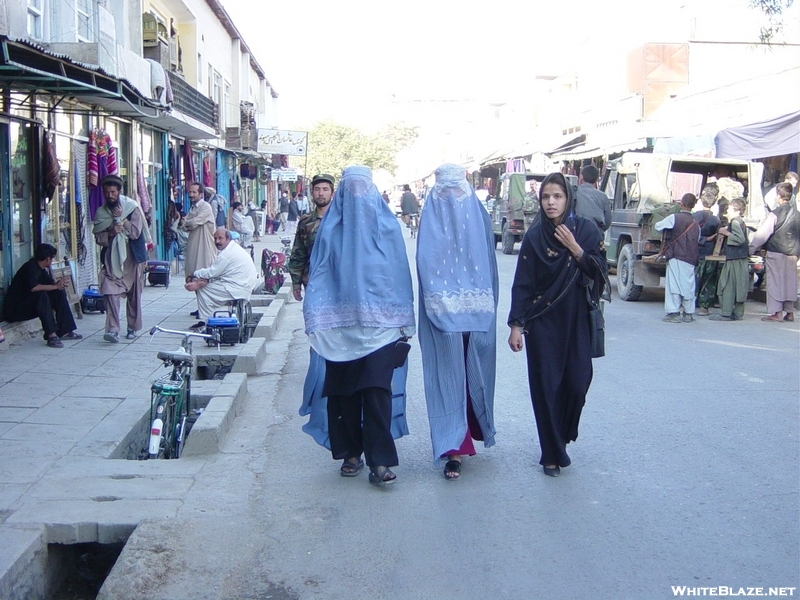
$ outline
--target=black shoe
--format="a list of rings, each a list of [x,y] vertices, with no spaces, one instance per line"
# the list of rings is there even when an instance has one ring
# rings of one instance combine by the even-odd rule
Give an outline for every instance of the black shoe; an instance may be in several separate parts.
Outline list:
[[[190,312],[190,316],[194,317],[195,318],[199,318],[199,311],[195,310],[195,311]]]
[[[193,325],[188,329],[198,331],[204,329],[206,325],[206,323],[202,321],[200,321],[194,325]]]
[[[543,471],[545,475],[553,477],[558,477],[560,473],[560,468],[557,464],[556,466],[551,468],[552,467],[543,466]]]

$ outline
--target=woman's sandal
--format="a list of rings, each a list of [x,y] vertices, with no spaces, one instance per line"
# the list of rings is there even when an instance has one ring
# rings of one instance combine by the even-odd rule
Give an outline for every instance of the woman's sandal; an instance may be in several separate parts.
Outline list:
[[[448,460],[445,465],[443,473],[446,480],[451,481],[457,481],[460,477],[461,465],[461,461],[455,460]]]
[[[359,456],[356,463],[349,459],[345,459],[342,464],[340,470],[340,475],[344,477],[355,477],[359,475],[364,466],[364,461]]]
[[[381,487],[395,483],[397,477],[389,468],[381,466],[370,469],[369,478],[370,484]]]

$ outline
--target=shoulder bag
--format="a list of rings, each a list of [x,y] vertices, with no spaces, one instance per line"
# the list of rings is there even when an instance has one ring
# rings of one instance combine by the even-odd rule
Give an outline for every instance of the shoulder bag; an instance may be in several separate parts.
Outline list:
[[[586,290],[587,301],[589,305],[589,322],[590,344],[590,354],[592,358],[599,358],[605,356],[604,336],[605,332],[604,316],[598,302],[593,299],[588,286]]]

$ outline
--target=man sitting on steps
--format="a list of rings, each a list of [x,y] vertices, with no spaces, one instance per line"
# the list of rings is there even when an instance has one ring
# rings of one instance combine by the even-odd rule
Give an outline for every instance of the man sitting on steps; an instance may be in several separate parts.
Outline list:
[[[39,317],[48,347],[63,348],[62,339],[73,340],[82,339],[81,335],[75,333],[76,326],[65,290],[68,281],[61,279],[55,282],[50,271],[50,267],[57,252],[56,248],[48,244],[40,244],[36,249],[33,257],[23,264],[12,279],[5,301],[5,319],[10,322],[18,322]]]
[[[257,278],[256,270],[250,254],[236,243],[232,243],[232,237],[227,229],[220,227],[214,232],[214,241],[218,254],[210,267],[196,270],[188,279],[184,289],[196,292],[200,321],[191,329],[202,329],[209,318],[213,316],[215,311],[224,309],[229,301],[241,299],[249,300]]]

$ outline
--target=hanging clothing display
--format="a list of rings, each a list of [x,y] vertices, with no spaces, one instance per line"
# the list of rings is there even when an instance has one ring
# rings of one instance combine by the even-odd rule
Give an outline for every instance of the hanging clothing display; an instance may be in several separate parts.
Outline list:
[[[202,165],[203,171],[203,182],[204,187],[214,187],[211,170],[210,158],[208,155],[204,157]]]
[[[188,189],[188,185],[197,181],[197,177],[193,160],[193,153],[191,144],[188,140],[184,142],[182,155],[183,163],[183,172],[185,189]]]
[[[151,200],[144,176],[142,160],[137,157],[136,170],[137,194],[142,211],[147,215],[150,211],[152,204]]]
[[[43,177],[45,185],[45,198],[52,199],[60,183],[60,167],[51,133],[44,134],[43,155]]]
[[[116,151],[112,139],[104,129],[95,128],[90,134],[89,138],[88,159],[87,167],[88,171],[89,201],[89,217],[93,220],[97,209],[104,203],[103,191],[99,184],[106,175],[118,175]]]

